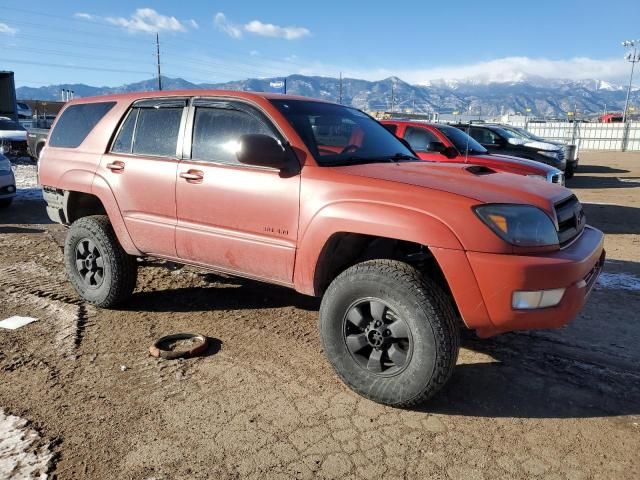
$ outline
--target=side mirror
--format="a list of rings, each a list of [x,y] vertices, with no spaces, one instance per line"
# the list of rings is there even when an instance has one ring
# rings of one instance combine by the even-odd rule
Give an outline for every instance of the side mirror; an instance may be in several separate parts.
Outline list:
[[[287,161],[287,155],[285,150],[281,144],[271,136],[260,134],[246,134],[239,138],[240,147],[236,154],[238,161],[243,164],[249,165],[282,169],[286,167]]]
[[[428,146],[427,147],[427,151],[434,152],[443,153],[446,148],[444,144],[441,142],[434,141],[436,142],[429,142]]]
[[[440,153],[449,159],[452,159],[457,157],[458,155],[458,151],[452,146],[446,146],[448,147],[444,147],[444,148]]]

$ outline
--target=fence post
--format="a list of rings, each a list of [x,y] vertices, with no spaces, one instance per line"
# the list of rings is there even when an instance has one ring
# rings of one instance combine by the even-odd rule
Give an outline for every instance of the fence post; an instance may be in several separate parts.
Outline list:
[[[623,125],[623,133],[621,145],[621,151],[624,152],[626,151],[628,147],[630,122],[626,121]]]

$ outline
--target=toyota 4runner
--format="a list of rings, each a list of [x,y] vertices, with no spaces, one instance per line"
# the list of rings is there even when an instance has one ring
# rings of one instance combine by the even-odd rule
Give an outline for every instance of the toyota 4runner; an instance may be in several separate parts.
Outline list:
[[[39,177],[50,218],[69,226],[63,255],[70,281],[84,301],[110,309],[131,295],[136,285],[137,257],[151,256],[290,287],[305,294],[323,297],[318,318],[324,352],[340,377],[355,391],[373,400],[395,406],[412,406],[429,398],[449,379],[459,352],[459,324],[485,337],[508,331],[562,326],[578,315],[604,263],[603,233],[586,225],[581,204],[570,191],[560,186],[475,165],[425,162],[374,119],[354,108],[299,97],[254,93],[206,90],[125,94],[70,101],[58,117],[40,159]]]

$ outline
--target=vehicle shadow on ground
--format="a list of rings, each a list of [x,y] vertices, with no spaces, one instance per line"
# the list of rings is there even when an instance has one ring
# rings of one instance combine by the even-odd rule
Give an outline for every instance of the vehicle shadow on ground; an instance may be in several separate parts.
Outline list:
[[[587,223],[597,228],[607,234],[640,234],[640,208],[627,206],[590,203],[583,203],[583,207],[587,219]]]
[[[295,307],[302,310],[311,311],[318,311],[320,304],[320,299],[299,294],[286,288],[241,278],[224,278],[218,277],[214,274],[205,274],[213,286],[186,287],[174,289],[136,292],[123,306],[123,310],[157,312],[186,312],[232,310],[248,310],[268,308]],[[216,282],[223,285],[216,287]]]
[[[636,177],[607,177],[597,176],[575,175],[574,177],[566,182],[566,186],[571,189],[600,189],[623,188],[633,188],[640,187],[640,178]]]
[[[580,165],[577,174],[580,175],[584,173],[614,174],[621,173],[629,173],[629,170],[609,167],[610,166],[592,165]]]
[[[42,229],[28,228],[12,226],[0,226],[0,234],[13,234],[17,233],[24,234],[36,234],[43,233],[46,231]]]

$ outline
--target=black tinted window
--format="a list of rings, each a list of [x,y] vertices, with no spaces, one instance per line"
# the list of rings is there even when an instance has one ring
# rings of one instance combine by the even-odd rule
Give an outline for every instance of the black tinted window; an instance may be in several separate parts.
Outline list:
[[[118,153],[132,153],[132,145],[133,133],[139,109],[132,109],[129,113],[118,134],[112,146],[112,151]]]
[[[381,124],[385,127],[384,128],[395,135],[397,132],[398,126],[394,124]]]
[[[52,133],[48,145],[54,147],[59,147],[74,148],[79,146],[96,125],[115,104],[115,102],[103,102],[97,103],[74,105],[65,109],[57,123],[55,128]]]
[[[143,108],[139,111],[133,146],[133,153],[144,155],[175,157],[178,137],[183,108]]]
[[[238,110],[202,107],[197,107],[195,113],[191,159],[212,161],[224,163],[238,163],[236,155],[239,137],[246,134],[261,134],[274,136],[269,127],[259,119],[250,113]]]
[[[421,128],[407,127],[405,131],[404,137],[411,146],[415,151],[420,151],[425,152],[430,150],[430,142],[439,142],[438,138],[431,132],[427,130]]]

